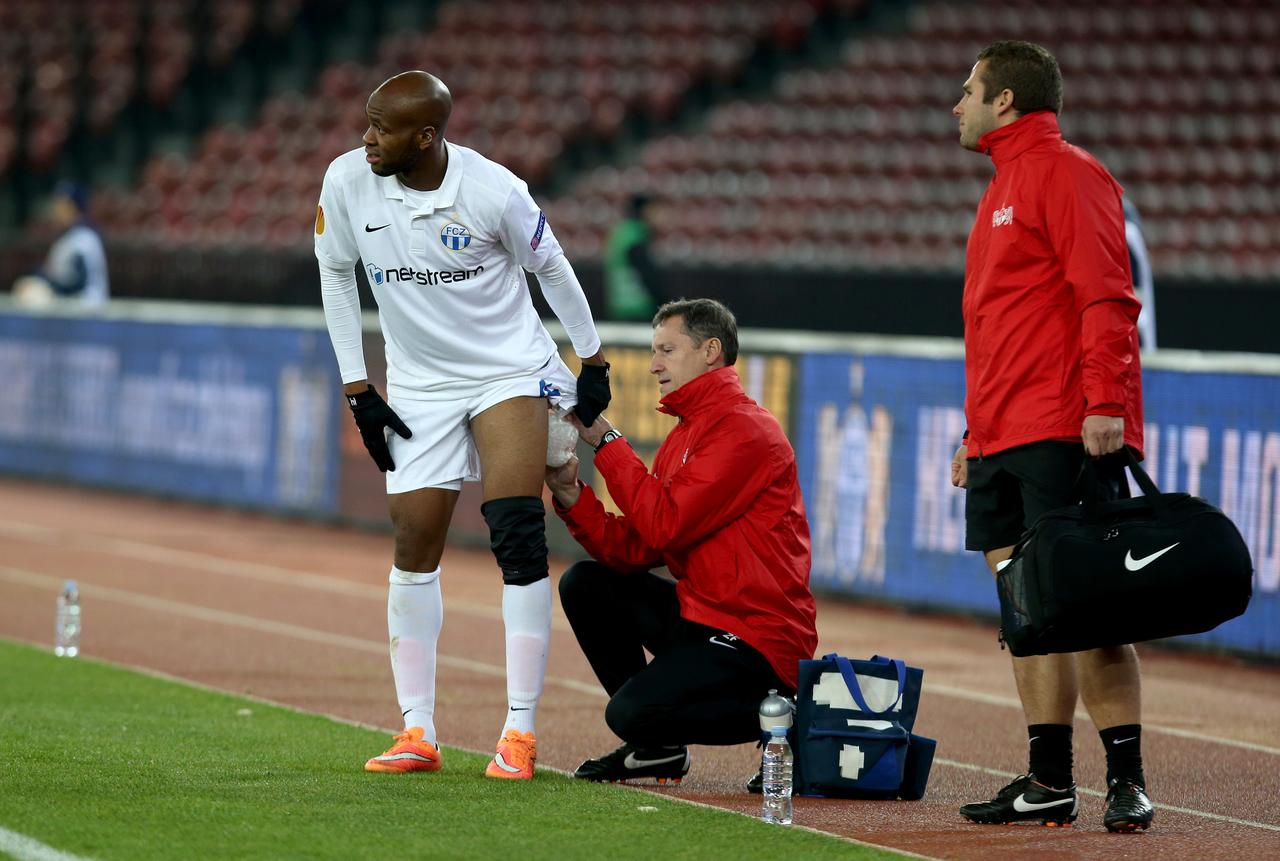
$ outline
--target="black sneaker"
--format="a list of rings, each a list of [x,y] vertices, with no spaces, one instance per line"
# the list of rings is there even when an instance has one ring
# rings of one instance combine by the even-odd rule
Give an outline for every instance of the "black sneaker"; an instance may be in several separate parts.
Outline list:
[[[752,794],[762,794],[763,790],[763,778],[762,771],[758,770],[745,784],[746,790]]]
[[[573,774],[574,778],[603,782],[620,782],[640,778],[652,778],[661,784],[671,783],[678,784],[690,769],[691,758],[686,747],[641,749],[625,743],[614,751],[600,758],[587,760],[579,766]]]
[[[960,809],[961,814],[975,823],[986,824],[1001,824],[1032,821],[1038,821],[1047,826],[1069,826],[1078,816],[1078,800],[1075,786],[1062,790],[1050,788],[1036,782],[1033,775],[1027,774],[1019,777],[999,791],[995,798],[989,801],[963,805]]]
[[[1112,781],[1107,795],[1104,823],[1109,832],[1132,832],[1140,829],[1145,830],[1149,828],[1154,816],[1154,807],[1145,792],[1145,787],[1132,780],[1122,778]]]

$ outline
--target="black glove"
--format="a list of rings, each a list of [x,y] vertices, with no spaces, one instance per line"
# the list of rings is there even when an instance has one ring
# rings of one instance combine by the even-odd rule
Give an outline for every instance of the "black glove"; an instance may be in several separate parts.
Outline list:
[[[583,364],[577,380],[577,403],[574,411],[585,426],[590,426],[611,401],[611,393],[609,381],[609,363],[602,365]]]
[[[382,398],[371,384],[366,391],[347,397],[364,444],[381,472],[396,471],[387,443],[386,428],[390,428],[405,439],[412,438],[412,433],[399,417]]]

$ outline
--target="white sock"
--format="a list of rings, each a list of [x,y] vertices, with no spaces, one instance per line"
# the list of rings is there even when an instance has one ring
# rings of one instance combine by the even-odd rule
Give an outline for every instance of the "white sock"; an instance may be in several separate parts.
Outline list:
[[[523,732],[534,732],[537,705],[542,691],[546,668],[550,635],[551,582],[549,577],[524,586],[503,585],[503,616],[505,628],[508,701],[509,707],[503,732],[513,729]]]
[[[428,573],[406,572],[393,566],[389,576],[388,623],[392,669],[400,708],[404,716],[404,728],[419,726],[424,730],[424,740],[435,745],[437,741],[434,718],[437,643],[443,620],[443,606],[439,583],[440,567]]]

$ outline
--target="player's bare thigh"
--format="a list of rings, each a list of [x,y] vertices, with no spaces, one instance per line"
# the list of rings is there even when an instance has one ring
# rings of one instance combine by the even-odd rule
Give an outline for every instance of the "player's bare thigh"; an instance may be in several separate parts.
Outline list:
[[[515,397],[500,402],[471,418],[471,428],[481,465],[483,497],[485,501],[514,496],[541,496],[545,469],[548,427],[546,398],[538,397]]]
[[[405,572],[432,572],[439,566],[453,512],[460,492],[441,488],[423,488],[413,491],[388,495],[388,502],[395,535],[395,566]]]

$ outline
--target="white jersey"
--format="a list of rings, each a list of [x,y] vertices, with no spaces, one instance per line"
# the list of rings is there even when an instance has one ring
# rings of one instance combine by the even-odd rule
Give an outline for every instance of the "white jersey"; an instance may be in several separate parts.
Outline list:
[[[106,257],[103,244],[97,230],[82,221],[67,229],[51,246],[44,268],[44,273],[58,294],[90,304],[105,302],[109,297],[109,287]]]
[[[315,228],[315,255],[323,265],[350,270],[360,259],[377,303],[386,346],[388,392],[400,397],[437,397],[469,391],[476,385],[527,376],[544,367],[559,352],[532,304],[523,268],[538,272],[562,256],[560,245],[524,182],[507,169],[467,148],[447,143],[447,170],[439,188],[428,193],[406,188],[396,176],[384,177],[372,173],[361,147],[333,160],[325,174]]]

